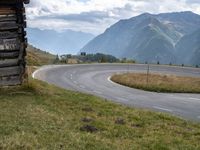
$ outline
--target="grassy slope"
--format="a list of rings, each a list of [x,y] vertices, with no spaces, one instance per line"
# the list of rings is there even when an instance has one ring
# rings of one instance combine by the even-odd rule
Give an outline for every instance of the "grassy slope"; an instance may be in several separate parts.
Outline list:
[[[56,57],[56,56],[51,54],[47,52],[42,51],[33,47],[34,46],[29,45],[27,49],[27,63],[28,65],[39,66],[48,64],[52,64]]]
[[[150,91],[159,92],[163,92],[182,93],[200,93],[200,78],[188,77],[183,77],[172,75],[167,75],[151,74],[149,75],[148,84],[147,83],[147,74],[141,73],[125,73],[127,74],[123,74],[115,75],[110,79],[117,83],[127,86],[131,87],[145,90]]]
[[[152,112],[145,110],[134,109],[109,102],[96,97],[79,93],[68,91],[37,81],[33,81],[31,80],[29,84],[22,87],[9,89],[0,89],[0,149],[66,149],[83,150],[87,149],[100,150],[113,149],[117,150],[140,149],[155,150],[162,149],[192,149],[190,150],[200,149],[200,125],[178,119],[165,114]],[[83,125],[91,125],[99,130],[92,133],[79,130]],[[115,123],[117,119],[119,123]]]

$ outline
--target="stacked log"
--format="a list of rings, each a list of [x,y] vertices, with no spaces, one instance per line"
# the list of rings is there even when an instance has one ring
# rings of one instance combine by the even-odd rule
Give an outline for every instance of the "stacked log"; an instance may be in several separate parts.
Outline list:
[[[20,85],[23,81],[23,78],[25,71],[26,64],[25,60],[27,44],[26,33],[25,31],[26,25],[25,9],[24,4],[28,4],[30,2],[27,0],[0,0],[0,86]]]

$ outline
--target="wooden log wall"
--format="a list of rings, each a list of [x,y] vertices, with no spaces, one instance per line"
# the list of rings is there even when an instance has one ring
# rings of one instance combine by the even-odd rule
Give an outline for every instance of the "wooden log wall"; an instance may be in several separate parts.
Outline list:
[[[25,71],[26,63],[25,58],[26,54],[27,42],[25,29],[26,27],[26,22],[25,9],[24,4],[28,4],[30,0],[0,0],[0,86],[12,86],[22,84]]]

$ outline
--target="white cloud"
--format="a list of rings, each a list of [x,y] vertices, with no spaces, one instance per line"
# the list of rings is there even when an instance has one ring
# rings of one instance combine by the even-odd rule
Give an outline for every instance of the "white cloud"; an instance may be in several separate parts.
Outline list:
[[[46,29],[51,29],[60,31],[66,29],[70,29],[78,31],[89,32],[89,33],[98,34],[104,31],[108,27],[114,23],[121,19],[129,18],[140,14],[145,12],[154,13],[172,12],[183,11],[192,11],[196,13],[200,14],[200,4],[199,0],[138,0],[41,0],[32,0],[29,6],[27,6],[28,26],[30,27]]]

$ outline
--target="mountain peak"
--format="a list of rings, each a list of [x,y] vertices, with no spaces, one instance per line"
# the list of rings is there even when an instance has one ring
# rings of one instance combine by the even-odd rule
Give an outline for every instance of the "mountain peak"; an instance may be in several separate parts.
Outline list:
[[[145,12],[147,13],[144,13],[140,15],[133,17],[127,20],[132,20],[140,18],[141,19],[143,19],[153,17],[153,15],[149,13]]]
[[[111,54],[117,57],[122,58],[130,58],[134,59],[139,62],[144,62],[146,61],[154,63],[158,61],[161,63],[176,63],[176,54],[175,54],[177,42],[185,35],[193,32],[199,28],[200,24],[200,16],[193,13],[194,12],[187,11],[183,12],[179,12],[158,14],[154,15],[149,13],[144,13],[138,16],[133,17],[129,19],[122,20],[113,25],[102,34],[91,41],[82,49],[88,53],[100,53]]]
[[[147,12],[146,12],[142,14],[137,17],[146,16],[152,16],[152,14]]]

